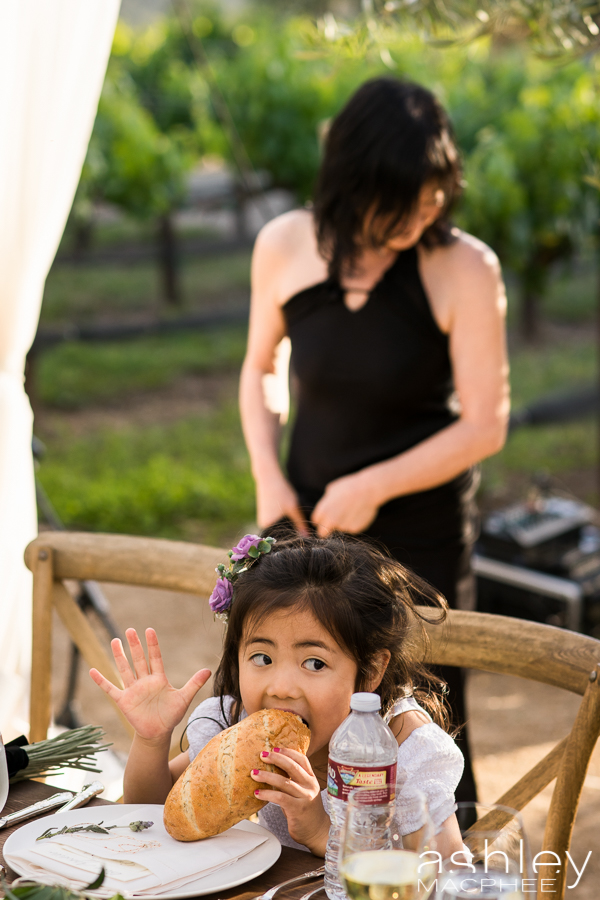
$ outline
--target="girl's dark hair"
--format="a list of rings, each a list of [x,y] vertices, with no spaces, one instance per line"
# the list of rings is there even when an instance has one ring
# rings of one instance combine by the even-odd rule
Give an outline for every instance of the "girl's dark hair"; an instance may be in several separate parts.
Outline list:
[[[314,211],[319,250],[329,264],[330,275],[339,279],[343,263],[352,270],[367,215],[382,228],[372,239],[372,245],[383,245],[415,209],[423,185],[432,182],[438,183],[446,197],[437,220],[427,228],[420,240],[427,248],[453,242],[449,214],[461,191],[461,165],[449,118],[436,97],[422,86],[390,77],[382,77],[368,81],[359,88],[332,122],[325,141],[324,154],[315,190]]]
[[[389,650],[391,658],[377,692],[381,697],[382,713],[389,713],[396,700],[409,692],[443,728],[448,726],[448,718],[442,695],[443,686],[421,662],[422,650],[415,650],[415,630],[424,631],[423,622],[441,622],[446,616],[446,601],[434,588],[374,546],[361,539],[333,534],[325,538],[297,536],[277,541],[268,555],[262,557],[236,580],[222,657],[215,675],[214,692],[220,698],[225,721],[224,696],[234,697],[230,725],[238,721],[242,707],[239,679],[238,652],[247,628],[254,628],[274,611],[308,609],[357,664],[355,691],[364,690],[375,669],[381,650]],[[415,609],[415,604],[431,606],[430,613]]]

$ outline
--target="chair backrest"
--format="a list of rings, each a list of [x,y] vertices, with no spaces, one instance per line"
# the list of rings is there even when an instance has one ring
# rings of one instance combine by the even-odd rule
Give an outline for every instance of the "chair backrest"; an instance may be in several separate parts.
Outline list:
[[[584,779],[600,729],[600,641],[550,626],[480,613],[451,611],[443,625],[427,625],[423,653],[431,664],[459,666],[521,677],[565,689],[583,697],[572,730],[537,764],[496,801],[519,811],[556,778],[542,848],[556,853],[562,862],[558,873],[553,862],[550,875],[540,866],[539,876],[556,878],[555,899],[562,900],[566,884],[566,858]],[[116,683],[121,683],[111,658],[63,583],[63,579],[94,580],[160,588],[207,596],[214,586],[215,566],[226,558],[226,550],[180,542],[116,535],[44,532],[27,547],[25,559],[34,576],[30,741],[46,738],[51,715],[51,681],[52,611],[54,607],[86,662]],[[497,817],[486,822],[490,828],[503,827],[506,820]],[[420,630],[415,628],[415,641],[422,641]]]

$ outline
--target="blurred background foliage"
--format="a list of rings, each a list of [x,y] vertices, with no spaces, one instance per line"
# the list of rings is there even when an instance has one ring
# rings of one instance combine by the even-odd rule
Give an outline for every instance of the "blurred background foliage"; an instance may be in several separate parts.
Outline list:
[[[505,42],[499,49],[490,39],[442,48],[425,43],[415,29],[383,26],[374,34],[367,29],[367,36],[327,15],[317,26],[307,17],[282,18],[263,6],[238,21],[224,18],[218,7],[196,3],[194,16],[164,18],[138,34],[120,22],[73,215],[84,219],[92,201],[107,200],[131,215],[145,220],[173,212],[184,200],[186,175],[203,155],[221,156],[235,168],[242,146],[250,167],[268,172],[273,186],[291,189],[301,203],[309,200],[319,160],[319,129],[360,83],[370,76],[390,73],[417,80],[436,91],[449,110],[464,157],[467,190],[457,218],[462,227],[488,241],[521,283],[523,329],[531,337],[536,329],[536,305],[545,293],[550,263],[570,256],[596,233],[598,191],[586,181],[600,159],[600,101],[596,60],[573,60],[558,67],[539,58],[520,41]],[[219,113],[223,102],[236,129]]]
[[[131,239],[173,241],[177,211],[186,206],[190,175],[202,160],[221,159],[242,180],[265,171],[272,187],[291,191],[299,204],[309,201],[319,160],[319,134],[359,83],[385,73],[415,79],[433,89],[450,112],[464,159],[465,193],[456,212],[457,223],[490,244],[500,257],[508,279],[510,327],[535,345],[513,339],[512,355],[514,404],[593,378],[595,362],[590,326],[595,311],[598,197],[593,175],[600,165],[599,57],[570,55],[559,63],[543,59],[524,38],[527,23],[509,16],[495,35],[464,41],[465,32],[484,31],[507,4],[459,4],[455,22],[434,20],[431,3],[411,3],[412,18],[397,4],[373,4],[357,22],[334,16],[322,2],[309,9],[299,0],[287,16],[270,4],[243,7],[235,16],[210,3],[173,4],[175,11],[138,30],[119,22],[94,130],[63,247],[89,243],[92,226],[95,245],[118,246]],[[243,353],[244,327],[225,325],[211,331],[94,345],[67,343],[45,352],[39,364],[36,428],[50,451],[39,472],[42,481],[69,526],[225,541],[253,522],[253,489],[235,407],[235,383]],[[114,320],[160,308],[151,263],[134,267],[55,267],[47,281],[41,324]],[[516,434],[504,452],[484,466],[484,491],[497,498],[511,481],[521,486],[534,468],[579,473],[593,462],[593,428],[589,422],[537,431],[537,442]],[[249,254],[241,251],[234,257],[190,261],[183,272],[183,310],[221,304],[231,295],[247,297]],[[162,423],[161,401],[172,407],[185,379],[196,385],[202,397]],[[118,208],[124,216],[115,226],[92,224],[98,204]],[[135,403],[149,400],[157,395],[153,413],[136,419]],[[544,326],[565,328],[568,323],[581,331],[548,337]],[[554,32],[545,49],[564,48]],[[584,500],[594,497],[587,478]]]

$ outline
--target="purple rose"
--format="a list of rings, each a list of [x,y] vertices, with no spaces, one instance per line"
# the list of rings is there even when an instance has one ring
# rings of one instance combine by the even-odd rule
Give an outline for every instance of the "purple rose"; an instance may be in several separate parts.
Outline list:
[[[231,559],[235,562],[249,557],[249,552],[250,547],[258,548],[259,543],[263,540],[260,536],[250,534],[246,534],[239,542],[237,546],[233,547]]]
[[[233,598],[233,586],[229,580],[225,578],[218,578],[215,587],[209,599],[209,605],[212,611],[216,613],[221,613],[229,609]]]

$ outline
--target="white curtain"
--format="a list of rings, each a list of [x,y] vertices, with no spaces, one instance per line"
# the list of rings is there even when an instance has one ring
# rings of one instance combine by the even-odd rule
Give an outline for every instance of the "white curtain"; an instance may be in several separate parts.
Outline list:
[[[74,196],[96,112],[121,0],[1,0],[0,5],[0,728],[6,738],[26,728],[31,629],[31,578],[23,563],[24,548],[37,532],[32,460],[31,456],[32,412],[23,387],[25,357],[36,333],[45,278],[56,252]]]

